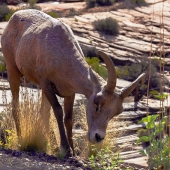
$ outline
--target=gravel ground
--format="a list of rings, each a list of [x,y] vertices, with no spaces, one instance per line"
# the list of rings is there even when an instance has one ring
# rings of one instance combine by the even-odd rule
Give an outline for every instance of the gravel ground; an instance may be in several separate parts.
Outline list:
[[[5,150],[6,149],[0,149],[0,170],[93,170],[92,168],[88,167],[89,162],[86,160],[81,160],[81,159],[77,157],[71,158],[65,158],[61,160],[54,156],[48,155],[46,153],[28,152],[22,152],[14,151],[9,149]],[[112,170],[123,170],[127,169],[136,170],[147,170],[143,168],[139,168],[131,166],[123,163],[118,166],[120,167],[114,167],[114,169]],[[99,169],[102,169],[101,165],[99,165],[97,166],[101,168]],[[102,167],[104,168],[103,170],[106,168]]]
[[[16,151],[8,150],[1,149],[0,152],[0,170],[24,170],[22,169],[29,170],[56,170],[54,169],[61,170],[93,170],[90,168],[86,167],[84,162],[78,158],[70,158],[61,160],[53,156],[47,155],[46,153],[28,152],[29,153],[24,152],[20,152]]]

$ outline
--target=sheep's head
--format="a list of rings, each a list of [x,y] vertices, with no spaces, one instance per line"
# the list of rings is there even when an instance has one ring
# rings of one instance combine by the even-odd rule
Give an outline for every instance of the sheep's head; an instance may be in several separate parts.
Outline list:
[[[115,116],[119,114],[123,111],[123,107],[122,105],[124,98],[128,96],[135,88],[141,80],[144,80],[145,74],[145,73],[141,74],[131,85],[125,88],[119,93],[115,92],[116,80],[116,73],[114,65],[111,59],[104,53],[100,51],[99,54],[104,60],[105,61],[108,72],[108,78],[107,83],[106,85],[102,87],[98,85],[98,81],[99,81],[94,75],[94,74],[90,68],[90,78],[94,85],[94,90],[88,101],[87,109],[86,114],[87,114],[88,132],[87,136],[89,141],[93,143],[97,143],[102,141],[105,137],[106,133],[106,129],[109,121],[110,120]]]

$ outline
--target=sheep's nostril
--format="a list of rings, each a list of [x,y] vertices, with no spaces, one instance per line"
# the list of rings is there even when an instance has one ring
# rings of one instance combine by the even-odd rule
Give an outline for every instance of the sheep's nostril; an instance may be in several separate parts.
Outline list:
[[[95,137],[97,142],[99,142],[103,140],[105,138],[103,138],[97,133],[96,132]]]

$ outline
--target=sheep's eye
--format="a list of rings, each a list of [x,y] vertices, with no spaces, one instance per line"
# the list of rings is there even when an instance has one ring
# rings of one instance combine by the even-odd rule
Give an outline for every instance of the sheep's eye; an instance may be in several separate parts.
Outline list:
[[[96,113],[99,109],[99,102],[95,100],[94,99],[94,103],[96,108]]]
[[[106,121],[109,121],[109,116],[107,116],[106,119]]]
[[[99,109],[99,108],[97,105],[96,110],[97,113]]]
[[[94,104],[98,106],[99,104],[99,102],[98,101],[94,99]]]

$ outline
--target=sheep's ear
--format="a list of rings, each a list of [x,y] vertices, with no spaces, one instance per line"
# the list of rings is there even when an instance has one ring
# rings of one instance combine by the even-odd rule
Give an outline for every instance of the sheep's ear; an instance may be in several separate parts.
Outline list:
[[[133,82],[127,87],[126,87],[122,90],[121,97],[123,99],[127,97],[136,87],[141,80],[143,84],[144,83],[146,75],[144,72],[143,74],[142,74]]]
[[[92,69],[91,70],[91,66],[89,69],[89,73],[88,77],[93,84],[93,93],[96,92],[94,93],[98,93],[101,89],[98,78],[96,77]]]

